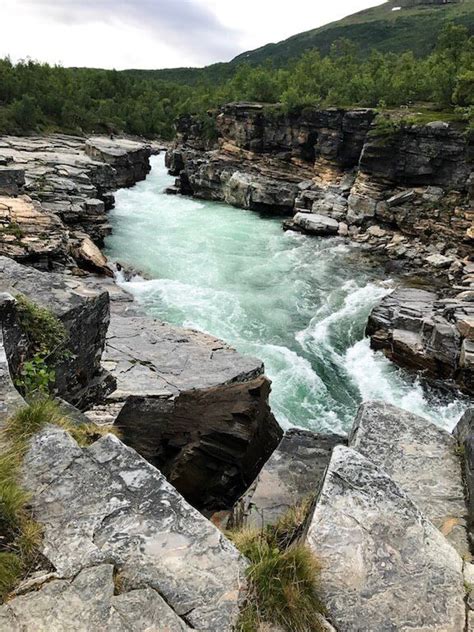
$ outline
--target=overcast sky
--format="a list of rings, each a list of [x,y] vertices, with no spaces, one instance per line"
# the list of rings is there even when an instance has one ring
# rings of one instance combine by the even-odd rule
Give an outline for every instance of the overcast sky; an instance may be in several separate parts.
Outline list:
[[[333,21],[362,9],[381,4],[383,0],[294,0],[282,2],[275,0],[0,0],[0,57],[8,55],[15,61],[27,57],[68,66],[83,66],[113,68],[165,68],[183,66],[200,66],[219,61],[227,61],[239,53]]]

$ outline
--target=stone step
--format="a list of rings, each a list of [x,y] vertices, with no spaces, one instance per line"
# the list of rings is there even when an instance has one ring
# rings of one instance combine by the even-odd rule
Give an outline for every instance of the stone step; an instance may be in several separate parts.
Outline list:
[[[404,491],[423,513],[448,539],[461,555],[467,554],[469,550],[466,527],[467,509],[465,499],[460,459],[457,453],[457,441],[451,434],[423,418],[386,403],[380,402],[366,402],[360,407],[349,438],[349,445],[367,458],[376,466],[387,473]]]
[[[107,435],[83,451],[64,430],[50,426],[34,438],[24,463],[24,485],[31,493],[34,516],[44,527],[42,553],[54,568],[57,580],[44,585],[39,592],[45,599],[29,595],[15,598],[0,609],[0,629],[7,630],[1,623],[20,610],[28,617],[35,611],[37,630],[67,630],[116,629],[109,627],[80,625],[68,628],[69,605],[73,599],[78,603],[77,616],[82,608],[90,609],[96,604],[100,612],[115,612],[131,603],[150,621],[157,611],[164,608],[163,599],[168,604],[174,624],[167,628],[162,621],[158,627],[132,627],[127,629],[183,630],[189,627],[205,631],[230,631],[236,622],[245,585],[246,563],[234,546],[207,520],[187,503],[156,469],[113,435]],[[111,596],[110,569],[111,564],[120,577],[120,599]],[[83,573],[90,573],[96,580],[102,573],[107,576],[92,591]],[[63,594],[56,608],[47,610],[53,594]]]
[[[321,596],[326,607],[329,620],[338,632],[387,632],[416,630],[420,632],[459,632],[465,629],[466,615],[464,599],[465,595],[461,557],[440,532],[425,517],[403,489],[382,470],[354,449],[338,446],[334,450],[314,513],[309,524],[307,542],[322,564],[320,586]]]

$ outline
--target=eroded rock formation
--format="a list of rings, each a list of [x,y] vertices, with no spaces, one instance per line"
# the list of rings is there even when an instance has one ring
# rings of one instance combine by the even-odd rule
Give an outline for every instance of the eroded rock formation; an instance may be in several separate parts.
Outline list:
[[[332,235],[338,232],[366,245],[367,249],[401,261],[410,270],[432,269],[437,274],[457,278],[463,257],[471,256],[474,244],[473,181],[471,170],[472,148],[469,136],[461,126],[439,122],[418,125],[390,123],[370,110],[348,110],[305,108],[288,114],[276,106],[243,103],[227,105],[209,117],[214,123],[214,141],[210,140],[208,127],[188,116],[177,122],[177,140],[166,156],[170,172],[178,177],[173,191],[226,202],[241,207],[295,215],[285,226],[313,234]]]
[[[0,626],[5,630],[23,630],[33,623],[36,629],[60,630],[70,628],[80,630],[104,629],[137,630],[153,629],[176,632],[192,628],[210,632],[230,631],[237,619],[245,585],[245,561],[231,543],[209,522],[186,502],[155,468],[110,434],[83,451],[64,430],[50,427],[34,438],[24,464],[25,487],[31,491],[35,517],[44,527],[42,553],[54,568],[54,572],[37,576],[29,587],[37,589],[14,599],[0,608]],[[114,589],[113,570],[121,576]]]
[[[149,159],[152,149],[151,145],[126,139],[111,139],[96,137],[88,139],[58,135],[27,137],[0,137],[0,183],[0,196],[29,196],[9,199],[0,198],[0,254],[10,256],[44,269],[72,267],[76,258],[80,266],[84,264],[84,257],[76,254],[87,236],[100,246],[110,230],[106,212],[113,206],[114,200],[112,192],[120,187],[130,186],[145,178],[150,169]],[[90,270],[90,258],[86,258],[85,267]]]
[[[384,298],[372,311],[368,321],[367,333],[371,338],[371,344],[374,349],[382,349],[387,356],[398,364],[419,371],[432,380],[442,381],[444,386],[449,385],[459,387],[467,393],[474,393],[474,304],[468,291],[452,298],[443,298],[434,292],[412,288],[400,288]]]
[[[161,470],[186,499],[199,508],[213,510],[230,506],[253,480],[278,443],[282,433],[268,406],[270,385],[260,360],[241,355],[221,341],[203,333],[170,326],[146,317],[112,315],[102,366],[116,378],[117,388],[96,411],[91,411],[90,415],[115,422],[125,441]]]

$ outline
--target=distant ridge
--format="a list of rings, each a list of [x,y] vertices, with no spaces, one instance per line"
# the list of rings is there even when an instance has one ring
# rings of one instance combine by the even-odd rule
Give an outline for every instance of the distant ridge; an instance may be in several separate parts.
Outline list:
[[[191,86],[203,81],[218,83],[229,78],[234,74],[236,67],[243,63],[258,65],[269,61],[278,67],[284,66],[307,51],[316,48],[324,55],[328,53],[334,41],[340,38],[347,38],[356,44],[364,55],[374,49],[384,52],[400,53],[411,50],[417,57],[427,55],[434,49],[439,34],[445,25],[451,22],[465,26],[474,35],[474,0],[390,0],[378,6],[353,14],[335,22],[296,35],[277,43],[270,43],[256,49],[242,53],[229,62],[219,62],[203,68],[182,68],[151,70],[127,70],[123,72],[141,76],[150,76]]]

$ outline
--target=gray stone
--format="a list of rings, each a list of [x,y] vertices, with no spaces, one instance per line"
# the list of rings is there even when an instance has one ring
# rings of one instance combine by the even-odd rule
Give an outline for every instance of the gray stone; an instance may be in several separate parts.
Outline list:
[[[50,427],[34,438],[24,463],[24,485],[32,494],[31,503],[35,518],[44,526],[43,555],[53,564],[60,579],[71,579],[86,568],[112,563],[120,575],[121,588],[129,596],[123,596],[119,610],[128,611],[132,597],[130,591],[150,589],[159,593],[174,612],[193,628],[212,631],[230,630],[237,618],[244,582],[246,564],[232,544],[209,522],[186,502],[158,471],[114,436],[108,435],[83,451],[62,429]],[[104,608],[109,604],[101,597]]]
[[[157,632],[181,632],[191,629],[166,603],[156,591],[150,588],[142,588],[122,594],[114,594],[113,565],[103,564],[82,570],[72,581],[62,580],[51,580],[40,589],[15,598],[0,608],[0,630],[7,632],[66,632],[91,632],[95,630],[114,630],[114,632],[143,632],[147,630]]]
[[[230,507],[252,482],[280,440],[282,432],[270,410],[268,402],[270,384],[265,376],[262,362],[255,358],[243,356],[221,341],[206,334],[167,325],[146,317],[124,317],[113,313],[102,365],[117,379],[117,390],[106,399],[118,414],[115,422],[125,441],[161,470],[186,499],[195,506],[212,510]]]
[[[424,516],[403,490],[383,471],[353,449],[337,446],[334,450],[308,531],[307,542],[322,564],[320,591],[330,622],[340,632],[387,632],[416,630],[420,632],[460,632],[465,626],[465,613],[462,559],[444,537]]]
[[[448,539],[461,555],[467,554],[469,549],[466,532],[466,508],[460,460],[456,453],[456,442],[452,435],[423,418],[386,403],[380,402],[366,402],[360,406],[349,439],[349,446],[357,450],[390,476],[405,492],[424,514]]]
[[[275,524],[282,515],[290,508],[312,498],[320,485],[335,445],[348,442],[344,437],[333,434],[314,433],[299,429],[290,429],[285,434],[279,445],[261,471],[258,477],[234,509],[234,522],[243,521],[250,526],[259,527],[269,524]]]
[[[16,389],[11,378],[9,366],[4,346],[2,329],[0,326],[0,425],[26,403]],[[0,294],[0,314],[3,321],[8,312],[14,311],[14,298],[7,294]]]
[[[336,235],[338,232],[339,224],[337,220],[327,216],[314,213],[302,213],[298,212],[293,218],[294,227],[306,233],[318,235]]]
[[[453,257],[447,257],[443,255],[439,254],[434,254],[429,256],[425,259],[427,263],[436,268],[446,268],[450,266],[453,261]]]
[[[411,201],[417,196],[413,190],[404,191],[390,197],[386,202],[389,207],[394,207]]]

